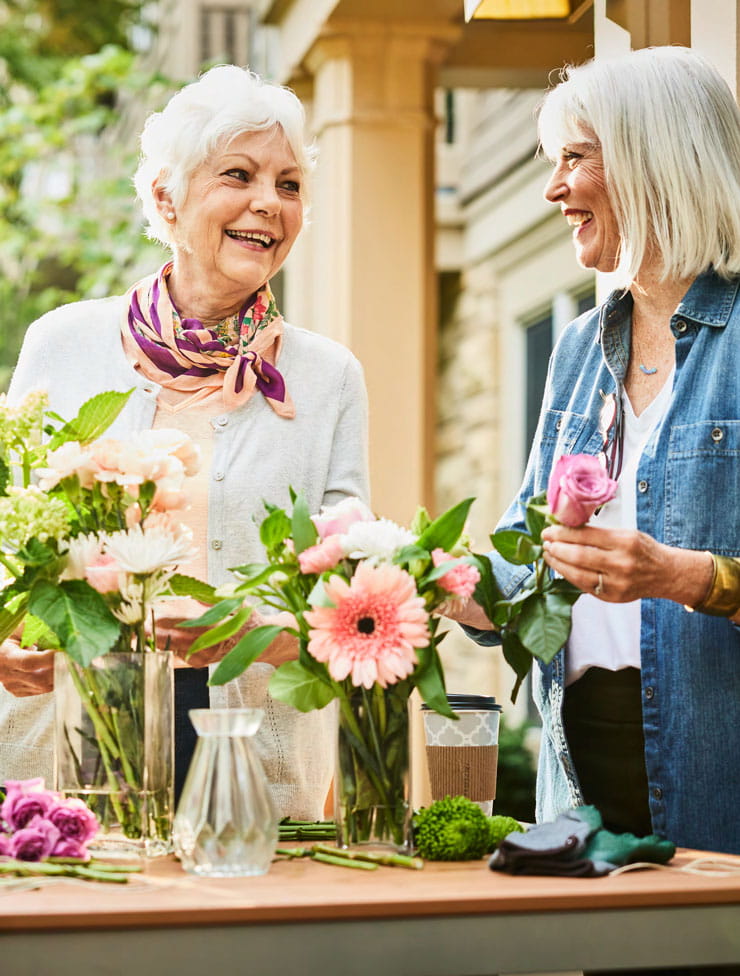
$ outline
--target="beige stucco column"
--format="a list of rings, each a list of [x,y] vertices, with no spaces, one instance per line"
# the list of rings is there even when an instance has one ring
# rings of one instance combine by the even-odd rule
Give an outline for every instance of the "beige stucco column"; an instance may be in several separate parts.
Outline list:
[[[431,505],[436,343],[436,283],[433,258],[434,144],[433,94],[436,64],[444,49],[445,34],[408,26],[369,21],[329,21],[305,61],[313,77],[312,120],[320,155],[315,181],[311,228],[312,296],[311,327],[348,345],[364,364],[370,400],[372,502],[376,511],[407,523],[419,502]]]

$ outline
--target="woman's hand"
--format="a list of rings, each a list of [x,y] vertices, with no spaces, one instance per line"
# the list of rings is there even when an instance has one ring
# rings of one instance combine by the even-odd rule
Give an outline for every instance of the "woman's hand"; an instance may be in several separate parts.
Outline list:
[[[710,586],[713,570],[711,555],[705,552],[676,548],[658,542],[646,533],[628,529],[610,529],[587,526],[580,528],[549,526],[542,533],[546,562],[551,568],[583,591],[607,602],[622,603],[649,597],[663,598],[691,606],[701,602]]]
[[[184,628],[180,626],[184,620],[197,618],[207,608],[193,600],[184,600],[176,605],[180,613],[174,614],[171,607],[166,615],[158,616],[156,624],[157,644],[160,649],[168,649],[191,667],[202,668],[219,661],[231,650],[245,633],[259,626],[275,624],[291,627],[297,626],[291,613],[283,613],[266,616],[255,609],[242,631],[228,640],[188,656],[188,650],[195,640],[205,632],[205,628]],[[292,635],[284,632],[279,635],[256,660],[276,667],[287,661],[297,659],[299,654],[298,640]]]
[[[23,649],[14,639],[9,639],[0,644],[0,682],[8,692],[17,697],[28,697],[53,691],[54,681],[54,650],[40,651],[33,648]]]

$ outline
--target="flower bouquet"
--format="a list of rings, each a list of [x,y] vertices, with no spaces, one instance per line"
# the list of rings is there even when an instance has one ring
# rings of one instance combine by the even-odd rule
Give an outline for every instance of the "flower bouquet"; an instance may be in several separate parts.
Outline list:
[[[335,812],[340,846],[376,842],[405,850],[410,846],[408,699],[415,687],[431,708],[455,718],[447,703],[443,672],[437,649],[442,636],[438,631],[439,619],[433,612],[449,601],[471,596],[481,578],[477,558],[469,550],[463,529],[472,498],[462,502],[433,521],[420,508],[409,530],[385,518],[378,518],[357,498],[349,498],[311,517],[302,497],[293,495],[292,512],[269,504],[259,532],[267,555],[265,563],[244,565],[234,570],[237,581],[219,592],[224,598],[191,625],[212,628],[193,642],[191,653],[237,635],[251,612],[251,601],[292,615],[292,625],[264,625],[246,632],[214,671],[210,684],[224,684],[242,673],[282,629],[298,637],[300,657],[278,667],[269,684],[272,696],[305,712],[338,701],[339,729]]]
[[[84,403],[75,419],[67,423],[48,411],[44,392],[33,392],[16,408],[0,397],[0,560],[5,576],[0,594],[0,640],[20,632],[22,645],[57,649],[55,675],[57,789],[85,798],[98,815],[104,835],[110,829],[156,853],[168,848],[172,809],[172,687],[170,655],[155,650],[153,610],[159,601],[184,593],[196,595],[197,581],[175,575],[177,566],[192,556],[191,533],[174,515],[185,503],[183,480],[197,468],[197,453],[187,437],[176,431],[143,431],[124,441],[101,437],[126,403],[130,393],[103,393]],[[10,483],[14,471],[20,484]]]

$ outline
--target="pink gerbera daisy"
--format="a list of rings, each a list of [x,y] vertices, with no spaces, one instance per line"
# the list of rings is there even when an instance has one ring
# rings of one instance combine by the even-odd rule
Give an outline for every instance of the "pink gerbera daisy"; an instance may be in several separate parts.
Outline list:
[[[330,676],[338,682],[350,675],[353,685],[371,688],[376,682],[384,688],[411,674],[417,661],[415,648],[426,646],[429,641],[428,618],[422,598],[418,596],[414,579],[398,566],[387,564],[375,565],[360,563],[350,583],[338,576],[332,576],[325,585],[326,594],[333,606],[316,608],[304,614],[311,628],[308,650],[317,660],[327,663]]]

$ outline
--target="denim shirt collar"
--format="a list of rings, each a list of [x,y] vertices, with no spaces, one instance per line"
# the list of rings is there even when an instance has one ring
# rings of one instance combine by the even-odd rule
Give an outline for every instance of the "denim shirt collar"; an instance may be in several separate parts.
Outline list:
[[[689,320],[694,323],[719,328],[725,328],[733,309],[740,284],[740,275],[729,280],[720,277],[711,269],[696,278],[679,304],[671,319],[674,335],[680,320]],[[622,387],[629,360],[631,317],[633,305],[632,293],[624,289],[617,289],[610,294],[601,308],[599,318],[599,339],[607,367],[612,374],[618,388]]]

